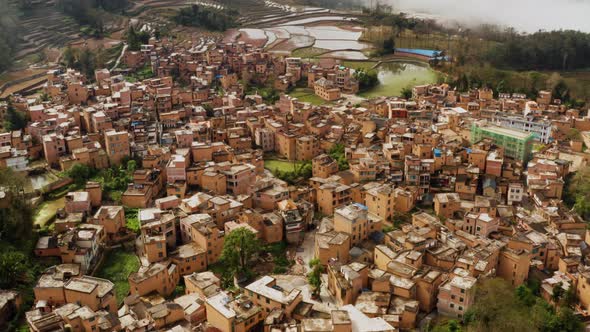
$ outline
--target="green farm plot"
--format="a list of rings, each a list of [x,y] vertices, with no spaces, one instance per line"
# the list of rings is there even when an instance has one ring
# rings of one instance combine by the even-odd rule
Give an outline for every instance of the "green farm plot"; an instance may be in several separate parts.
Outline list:
[[[53,219],[56,214],[58,209],[65,207],[65,197],[62,197],[55,200],[47,201],[43,202],[36,210],[34,217],[34,223],[42,227],[46,225],[50,221]]]
[[[292,97],[293,97],[297,98],[300,102],[308,102],[314,105],[322,105],[327,103],[327,102],[315,94],[313,90],[309,88],[297,88],[288,94]]]
[[[272,160],[264,160],[265,168],[271,171],[272,172],[276,172],[277,170],[283,172],[292,172],[296,171],[296,167],[300,166],[303,163],[299,162],[296,162],[280,160],[276,160],[272,159]]]
[[[113,282],[118,302],[120,305],[129,292],[129,285],[128,278],[131,273],[135,272],[139,269],[140,263],[138,257],[132,252],[119,247],[118,249],[108,252],[106,257],[100,268],[96,274],[97,277],[107,279]]]

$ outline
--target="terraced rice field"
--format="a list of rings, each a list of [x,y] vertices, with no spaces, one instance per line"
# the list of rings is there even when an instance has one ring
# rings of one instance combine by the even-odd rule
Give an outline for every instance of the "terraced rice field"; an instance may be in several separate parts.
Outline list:
[[[243,41],[258,46],[264,46],[269,52],[288,55],[298,50],[306,48],[323,49],[325,54],[330,51],[341,51],[358,52],[372,48],[371,44],[359,41],[364,32],[363,28],[350,23],[341,23],[355,20],[353,18],[342,16],[325,16],[301,18],[307,16],[307,12],[302,14],[296,13],[280,17],[283,22],[267,27],[243,28],[238,31],[234,30],[228,31],[224,36],[224,41]],[[333,56],[338,59],[359,60],[367,60],[366,56],[360,53],[337,53]],[[277,17],[275,14],[263,16],[266,17]]]

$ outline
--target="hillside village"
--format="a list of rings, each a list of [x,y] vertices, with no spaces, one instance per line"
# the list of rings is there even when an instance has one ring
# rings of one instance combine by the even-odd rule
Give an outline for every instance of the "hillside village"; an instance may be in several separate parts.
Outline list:
[[[31,194],[48,198],[48,193],[63,191],[64,206],[57,211],[50,227],[38,238],[33,254],[41,260],[54,259],[58,262],[44,271],[34,285],[34,304],[24,316],[30,331],[390,331],[418,329],[424,317],[434,314],[461,320],[474,303],[477,283],[496,276],[516,288],[533,278],[540,281],[540,297],[556,306],[555,288],[576,294],[575,312],[583,320],[590,315],[590,267],[585,263],[590,237],[585,220],[563,202],[567,177],[587,165],[590,118],[577,109],[568,109],[548,91],[540,91],[535,101],[517,93],[495,95],[492,89],[481,88],[462,93],[447,84],[413,86],[411,98],[381,97],[355,103],[349,97],[360,90],[353,71],[337,61],[308,62],[299,58],[274,55],[247,43],[213,41],[190,48],[154,37],[138,51],[127,51],[122,58],[125,70],[98,69],[92,78],[68,67],[49,71],[43,90],[48,100],[16,95],[0,105],[1,117],[12,108],[27,115],[26,129],[0,133],[0,167],[27,173],[40,161],[61,178],[50,187]],[[262,250],[245,262],[251,269],[227,275],[228,263],[222,259],[232,233],[254,237]],[[138,269],[113,281],[99,276],[110,254],[130,250]],[[7,289],[0,291],[0,323],[5,323],[22,307],[21,293]],[[308,87],[326,103],[316,106],[288,95],[295,86]],[[267,98],[250,87],[270,85],[281,94],[276,98]],[[130,74],[148,68],[154,77],[130,81]],[[108,185],[106,173],[123,179],[117,190]],[[0,206],[11,205],[11,191],[1,191]],[[75,176],[80,169],[90,170],[98,176]],[[309,282],[313,273],[319,274],[319,284]]]

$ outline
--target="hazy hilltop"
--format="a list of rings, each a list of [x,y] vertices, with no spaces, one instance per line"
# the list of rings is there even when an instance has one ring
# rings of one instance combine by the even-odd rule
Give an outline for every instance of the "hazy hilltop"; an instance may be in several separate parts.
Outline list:
[[[455,21],[466,24],[478,24],[485,23],[496,24],[514,27],[518,30],[531,33],[540,30],[552,30],[569,29],[590,32],[590,21],[588,17],[590,10],[590,0],[496,0],[492,1],[482,0],[386,0],[381,2],[393,6],[395,10],[411,13],[426,13],[434,15],[444,21]]]

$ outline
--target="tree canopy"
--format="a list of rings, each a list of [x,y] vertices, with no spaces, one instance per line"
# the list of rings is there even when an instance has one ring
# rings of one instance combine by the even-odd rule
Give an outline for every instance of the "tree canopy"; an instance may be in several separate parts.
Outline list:
[[[0,170],[0,190],[4,191],[10,203],[8,207],[4,208],[0,208],[0,241],[5,241],[9,243],[20,243],[21,245],[32,238],[33,214],[31,206],[25,195],[24,191],[26,179],[22,174],[16,172],[9,168]]]
[[[130,26],[127,32],[127,40],[128,46],[130,51],[136,51],[140,50],[142,44],[146,44],[148,43],[150,38],[150,34],[149,33],[145,31],[141,31],[137,32],[133,26]]]
[[[238,272],[245,272],[250,270],[253,257],[260,252],[261,248],[259,241],[254,233],[250,230],[246,228],[237,228],[226,235],[223,248],[220,259],[234,274]]]
[[[590,220],[590,167],[585,167],[578,170],[574,175],[570,175],[566,180],[566,187],[564,193],[564,202],[570,206],[586,220]]]
[[[379,83],[378,75],[376,71],[374,70],[356,70],[354,74],[354,78],[359,82],[359,88],[361,91],[365,91],[370,89],[378,85]]]
[[[345,147],[343,144],[339,143],[333,146],[330,150],[329,155],[338,162],[339,170],[345,170],[349,169],[349,165],[348,161],[345,156]]]
[[[28,280],[29,263],[28,258],[24,253],[17,251],[6,250],[0,253],[0,288],[13,288],[24,281]]]
[[[477,285],[474,304],[465,315],[464,319],[468,331],[533,331],[556,332],[561,331],[566,332],[581,331],[581,323],[570,308],[564,305],[556,309],[534,294],[533,290],[524,285],[517,287],[515,291],[510,284],[502,279],[497,278],[483,280]]]
[[[68,47],[64,50],[61,62],[68,67],[78,70],[84,74],[91,80],[94,76],[94,71],[98,68],[103,68],[106,64],[105,53],[108,52],[101,48],[94,51],[87,48],[80,49]]]
[[[319,294],[321,289],[321,275],[323,272],[323,267],[319,259],[313,259],[309,262],[309,266],[311,269],[307,276],[308,277],[308,281],[313,288],[314,295],[315,294]]]
[[[12,63],[14,54],[17,48],[19,42],[18,37],[18,16],[13,9],[7,0],[0,0],[0,5],[2,9],[0,13],[0,55],[0,72],[1,72],[8,68]]]
[[[106,16],[105,11],[109,12],[122,13],[129,6],[129,2],[126,0],[58,0],[57,4],[61,11],[75,19],[80,24],[90,26],[93,30],[91,34],[97,37],[103,36],[105,32],[105,25],[104,21]]]
[[[4,126],[6,130],[11,131],[16,130],[20,130],[25,128],[27,124],[27,119],[25,113],[16,110],[13,105],[9,103],[7,109],[4,120]]]
[[[84,185],[92,175],[93,171],[90,167],[84,164],[79,163],[75,163],[66,173],[74,182],[75,183],[79,185]]]
[[[187,26],[199,27],[215,31],[224,31],[227,29],[237,26],[236,18],[238,14],[235,10],[228,10],[230,9],[223,10],[212,8],[197,5],[193,5],[189,7],[180,9],[174,18],[173,18],[176,23]]]
[[[572,70],[586,68],[590,66],[590,34],[571,30],[559,31],[542,31],[532,34],[521,35],[514,33],[507,32],[506,42],[498,44],[488,52],[487,59],[496,66],[503,68],[508,68],[522,70]]]

